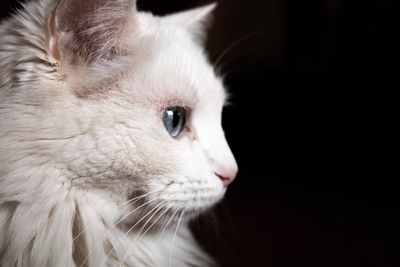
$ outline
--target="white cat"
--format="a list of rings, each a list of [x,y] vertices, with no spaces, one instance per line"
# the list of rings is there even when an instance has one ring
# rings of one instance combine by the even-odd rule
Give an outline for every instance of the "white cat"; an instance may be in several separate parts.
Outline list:
[[[228,184],[236,177],[237,165],[225,139],[221,124],[221,114],[226,96],[222,83],[207,60],[201,45],[205,21],[216,5],[208,6],[160,18],[136,11],[134,0],[38,0],[24,5],[23,10],[0,24],[0,266],[91,266],[95,267],[106,266],[211,266],[215,263],[198,247],[187,226],[190,219],[212,206],[222,198]]]

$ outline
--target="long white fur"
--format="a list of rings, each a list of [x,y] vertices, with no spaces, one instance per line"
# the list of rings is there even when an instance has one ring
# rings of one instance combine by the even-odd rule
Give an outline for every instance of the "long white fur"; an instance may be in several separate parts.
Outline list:
[[[173,266],[214,266],[213,262],[198,246],[188,228],[188,220],[210,207],[222,198],[226,188],[215,174],[238,167],[225,140],[221,124],[221,112],[226,97],[221,80],[216,76],[196,38],[203,33],[202,23],[212,10],[211,6],[163,18],[155,17],[151,14],[118,10],[118,3],[126,4],[127,0],[115,1],[92,14],[97,22],[102,17],[110,22],[117,15],[127,15],[124,27],[111,34],[113,23],[109,23],[103,29],[100,23],[90,24],[87,18],[81,22],[89,27],[78,41],[68,29],[56,36],[48,28],[57,0],[37,0],[24,5],[23,10],[0,24],[0,266],[94,266],[144,266],[165,267],[170,265],[170,257]],[[170,138],[162,123],[160,114],[164,108],[176,105],[185,106],[191,109],[189,128],[177,139]],[[76,54],[76,48],[88,49],[84,38],[92,38],[89,42],[97,42],[89,53]],[[150,230],[144,225],[127,231],[141,219],[154,227]],[[59,58],[50,47],[53,40],[62,54]],[[175,237],[178,219],[181,214],[183,219]],[[110,33],[110,41],[103,38]],[[97,39],[91,35],[104,35]],[[161,212],[148,214],[152,210]]]

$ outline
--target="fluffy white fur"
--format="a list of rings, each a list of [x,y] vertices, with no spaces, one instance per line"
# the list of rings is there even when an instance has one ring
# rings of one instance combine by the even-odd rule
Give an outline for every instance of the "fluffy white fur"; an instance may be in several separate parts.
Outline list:
[[[222,83],[208,62],[199,42],[203,32],[203,24],[214,5],[161,18],[136,11],[134,1],[88,0],[38,0],[25,5],[22,11],[0,24],[0,266],[160,266],[213,266],[213,262],[197,245],[188,228],[188,221],[220,200],[226,189],[218,176],[235,177],[237,166],[224,137],[221,125],[221,113],[225,99]],[[161,119],[162,110],[171,106],[184,106],[191,110],[188,125],[183,133],[175,139],[168,135]]]

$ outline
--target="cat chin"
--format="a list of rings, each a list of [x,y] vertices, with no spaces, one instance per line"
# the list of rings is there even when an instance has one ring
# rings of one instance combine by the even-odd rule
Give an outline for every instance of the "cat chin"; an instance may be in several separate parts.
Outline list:
[[[126,230],[135,232],[139,230],[146,230],[154,233],[160,230],[163,230],[175,227],[178,223],[185,223],[207,212],[220,202],[223,198],[227,189],[224,187],[221,191],[205,194],[207,196],[200,196],[196,193],[192,199],[183,199],[178,201],[166,200],[160,200],[156,198],[143,198],[134,205],[126,207],[121,213],[120,216],[122,219],[121,227]],[[133,200],[138,199],[135,197],[130,199]],[[146,195],[146,193],[141,193],[141,195]]]
[[[157,235],[161,237],[165,231],[172,231],[181,225],[187,225],[191,221],[207,213],[210,209],[218,203],[214,205],[200,209],[191,209],[176,211],[172,211],[167,215],[164,214],[163,218],[159,218],[159,214],[150,220],[146,220],[142,221],[136,217],[132,217],[132,218],[121,223],[120,227],[125,233],[129,233],[135,235],[140,235],[144,233],[148,234]]]

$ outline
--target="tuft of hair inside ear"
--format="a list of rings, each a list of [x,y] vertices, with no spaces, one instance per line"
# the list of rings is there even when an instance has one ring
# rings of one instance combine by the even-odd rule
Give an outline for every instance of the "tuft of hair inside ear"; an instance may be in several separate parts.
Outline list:
[[[89,63],[101,59],[110,59],[121,53],[122,49],[120,44],[125,32],[128,30],[133,22],[135,10],[135,2],[132,0],[121,0],[117,1],[109,0],[61,0],[55,8],[49,19],[49,45],[51,53],[54,58],[72,63],[83,62]]]

